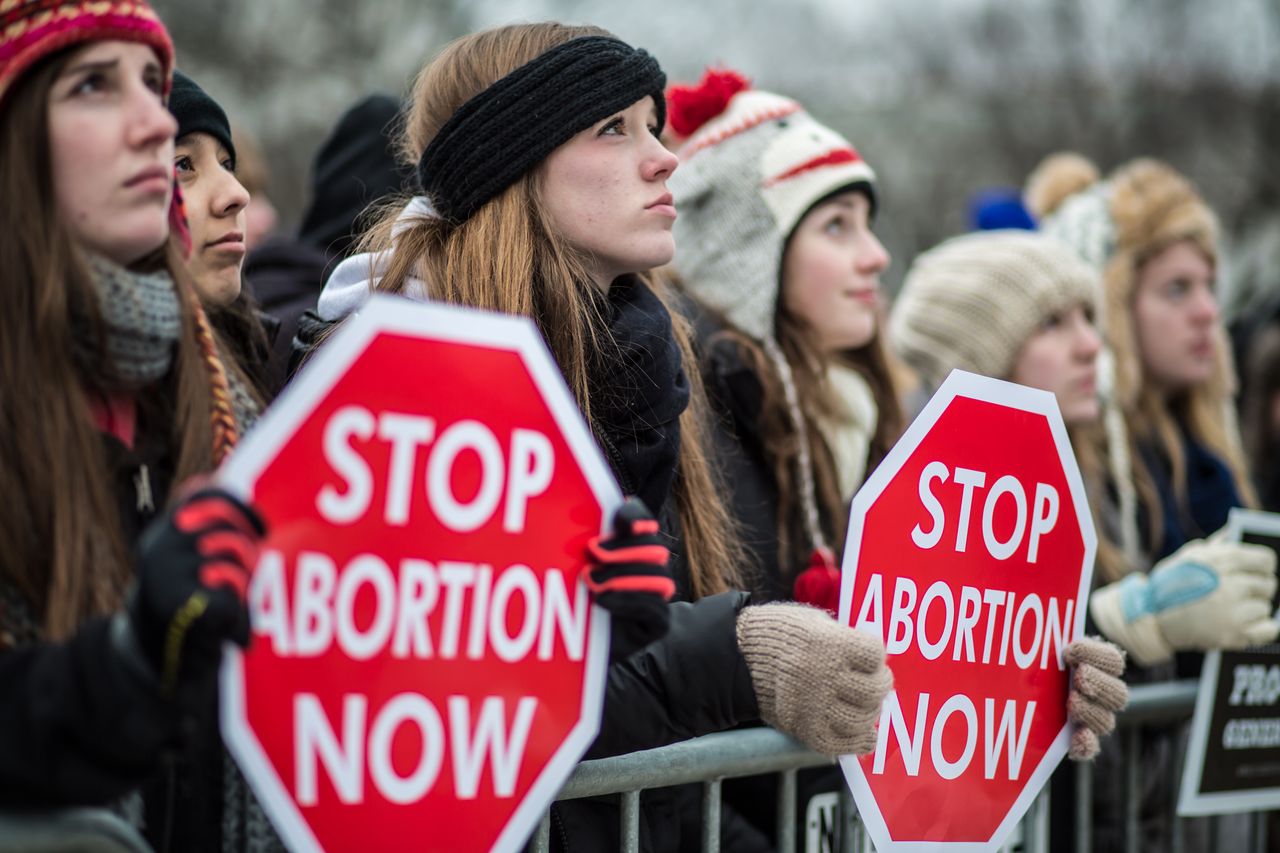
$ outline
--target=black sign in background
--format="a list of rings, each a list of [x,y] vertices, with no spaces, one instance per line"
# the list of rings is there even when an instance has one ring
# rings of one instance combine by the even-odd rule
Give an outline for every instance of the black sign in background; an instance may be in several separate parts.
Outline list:
[[[1256,725],[1232,733],[1237,742],[1246,737],[1273,734],[1280,721],[1280,656],[1279,643],[1234,651],[1213,652],[1218,664],[1213,683],[1202,680],[1178,810],[1184,816],[1233,813],[1280,805],[1280,745],[1226,749],[1223,742],[1227,727],[1236,721],[1256,721]],[[1280,514],[1233,509],[1224,530],[1227,540],[1259,545],[1270,548],[1280,559]],[[1262,677],[1259,684],[1243,683],[1238,705],[1229,704],[1234,690],[1237,667],[1257,668]],[[1280,611],[1280,589],[1272,599],[1273,613]],[[1275,679],[1265,677],[1275,668]],[[1274,702],[1268,694],[1276,689]]]
[[[1234,668],[1241,665],[1280,666],[1280,646],[1268,646],[1239,651],[1222,651],[1212,713],[1209,724],[1199,794],[1239,792],[1280,787],[1280,746],[1268,748],[1223,749],[1224,730],[1230,721],[1240,719],[1280,719],[1280,696],[1274,704],[1241,704],[1233,706],[1228,703],[1234,687]]]
[[[1229,700],[1234,687],[1235,667],[1243,665],[1259,665],[1265,667],[1280,665],[1280,646],[1269,646],[1237,651],[1223,651],[1221,655],[1199,793],[1223,793],[1280,787],[1280,746],[1267,748],[1223,749],[1224,730],[1230,721],[1240,719],[1280,719],[1280,698],[1273,704],[1257,705],[1241,704],[1231,707]],[[1280,535],[1244,530],[1239,541],[1270,547],[1280,558]],[[1280,605],[1280,601],[1273,599],[1273,613]]]

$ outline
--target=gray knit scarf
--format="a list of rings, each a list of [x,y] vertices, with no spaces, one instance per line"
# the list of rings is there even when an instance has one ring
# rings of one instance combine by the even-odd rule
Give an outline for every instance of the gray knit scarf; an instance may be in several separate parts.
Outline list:
[[[89,255],[88,260],[105,334],[104,346],[113,370],[107,384],[122,390],[134,390],[162,379],[170,370],[182,330],[181,307],[173,280],[166,272],[148,273],[133,272],[99,256]],[[259,416],[259,406],[245,382],[228,365],[227,374],[233,411],[241,434],[249,429]],[[96,355],[79,350],[76,355],[92,365]],[[76,334],[76,346],[81,348],[88,335]]]
[[[173,280],[166,272],[140,273],[127,270],[102,257],[90,254],[87,259],[96,294],[99,314],[103,325],[105,349],[113,370],[112,378],[124,389],[137,389],[156,381],[168,373],[182,328],[181,308]],[[77,347],[84,337],[77,335]]]

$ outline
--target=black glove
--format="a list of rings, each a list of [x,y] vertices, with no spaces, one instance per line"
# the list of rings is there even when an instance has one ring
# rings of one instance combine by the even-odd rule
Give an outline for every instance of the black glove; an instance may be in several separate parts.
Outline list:
[[[593,538],[587,546],[591,564],[586,576],[586,583],[598,603],[610,611],[612,618],[611,660],[619,660],[665,635],[669,627],[667,603],[675,592],[675,585],[668,568],[669,551],[663,543],[658,523],[639,498],[629,496],[613,517],[613,534]]]
[[[168,515],[153,522],[142,535],[138,543],[136,584],[127,606],[128,617],[142,652],[161,679],[162,692],[171,694],[180,677],[198,676],[214,672],[220,663],[222,642],[229,639],[245,647],[249,640],[249,619],[245,598],[251,569],[256,564],[258,544],[265,533],[265,526],[255,511],[222,489],[204,488],[183,499]]]

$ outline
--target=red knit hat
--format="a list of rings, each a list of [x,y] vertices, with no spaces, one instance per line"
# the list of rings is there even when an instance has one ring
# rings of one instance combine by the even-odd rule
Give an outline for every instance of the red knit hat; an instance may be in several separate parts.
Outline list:
[[[71,46],[98,40],[119,40],[139,42],[150,46],[157,52],[166,76],[165,88],[167,92],[174,62],[173,44],[164,26],[145,0],[0,0],[0,103],[13,83],[44,57]]]

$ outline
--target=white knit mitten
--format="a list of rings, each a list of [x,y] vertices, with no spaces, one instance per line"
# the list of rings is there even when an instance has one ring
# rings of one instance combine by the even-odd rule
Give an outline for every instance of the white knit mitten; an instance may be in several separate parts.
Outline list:
[[[1148,576],[1137,572],[1092,593],[1089,610],[1104,635],[1126,649],[1139,664],[1150,665],[1171,659],[1175,651],[1239,648],[1274,641],[1280,628],[1272,618],[1272,599],[1277,587],[1275,551],[1263,546],[1211,540],[1194,540],[1160,562]]]
[[[894,682],[886,663],[882,640],[838,623],[824,611],[799,604],[769,604],[742,609],[737,620],[737,639],[750,673],[763,720],[796,739],[815,751],[826,755],[865,754],[874,750],[877,738],[876,727],[882,702]]]

